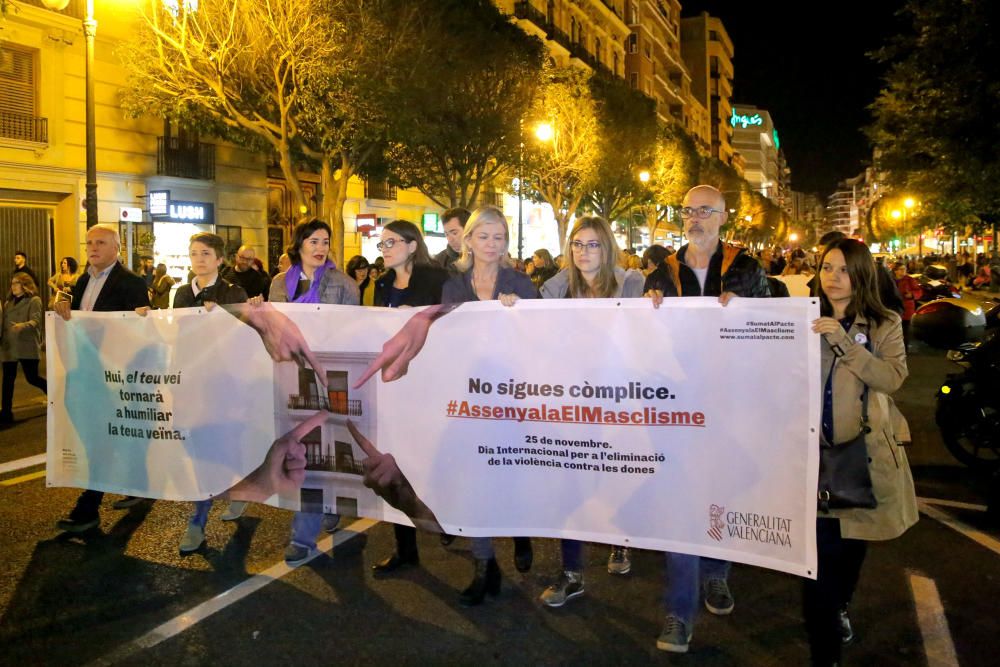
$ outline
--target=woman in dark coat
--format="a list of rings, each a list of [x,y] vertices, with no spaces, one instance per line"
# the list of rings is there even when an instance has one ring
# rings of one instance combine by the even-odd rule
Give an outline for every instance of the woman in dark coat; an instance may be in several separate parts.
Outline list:
[[[442,288],[449,275],[448,271],[433,262],[419,229],[413,223],[403,220],[395,220],[385,226],[377,247],[381,251],[386,271],[376,282],[374,302],[376,306],[393,307],[434,305],[441,303]],[[393,572],[401,567],[419,564],[416,536],[416,528],[395,524],[396,549],[393,553],[373,566],[374,576],[383,576]]]

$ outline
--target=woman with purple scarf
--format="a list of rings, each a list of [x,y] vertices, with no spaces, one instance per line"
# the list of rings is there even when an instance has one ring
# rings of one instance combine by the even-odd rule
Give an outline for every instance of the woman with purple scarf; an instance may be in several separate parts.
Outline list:
[[[269,301],[274,302],[315,303],[351,305],[359,305],[359,292],[356,282],[338,269],[329,256],[332,233],[328,224],[321,220],[314,218],[296,225],[292,233],[292,240],[287,250],[291,265],[287,271],[278,274],[273,278],[269,292]],[[316,537],[321,527],[332,533],[340,519],[337,515],[299,511],[294,515],[290,542],[285,551],[285,561],[291,566],[297,566],[310,558],[316,547]]]

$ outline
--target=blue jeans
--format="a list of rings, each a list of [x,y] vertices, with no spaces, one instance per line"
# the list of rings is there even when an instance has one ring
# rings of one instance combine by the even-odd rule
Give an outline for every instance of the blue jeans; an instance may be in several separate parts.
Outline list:
[[[319,533],[324,515],[323,513],[314,513],[298,511],[293,515],[292,528],[291,543],[313,550],[316,546],[316,535]],[[334,513],[330,516],[337,516]]]
[[[565,539],[561,539],[561,549],[563,570],[568,571],[582,573],[583,569],[583,542],[575,540]]]
[[[492,537],[475,537],[471,539],[471,548],[473,557],[478,560],[487,560],[495,558],[495,551]]]
[[[665,574],[664,605],[666,614],[678,616],[690,631],[693,626],[694,616],[700,601],[700,588],[703,581],[715,578],[727,580],[731,562],[679,553],[665,552]]]
[[[194,510],[189,520],[189,525],[195,525],[203,529],[205,528],[208,516],[213,503],[212,499],[201,500],[194,503]]]

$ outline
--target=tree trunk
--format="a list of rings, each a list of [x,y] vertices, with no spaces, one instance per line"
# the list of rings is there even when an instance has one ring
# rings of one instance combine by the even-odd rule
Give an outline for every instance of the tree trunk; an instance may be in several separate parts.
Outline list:
[[[287,141],[280,141],[277,146],[278,150],[280,167],[288,188],[292,196],[292,215],[294,224],[302,214],[305,206],[305,198],[296,169],[291,157],[290,148]]]
[[[342,154],[323,156],[321,174],[323,195],[322,204],[322,216],[330,224],[333,235],[331,242],[331,248],[338,266],[342,269],[346,266],[345,247],[345,229],[343,215],[343,208],[347,198],[347,188],[350,177],[351,171]],[[340,177],[336,176],[337,170],[334,166],[335,157],[340,163]]]

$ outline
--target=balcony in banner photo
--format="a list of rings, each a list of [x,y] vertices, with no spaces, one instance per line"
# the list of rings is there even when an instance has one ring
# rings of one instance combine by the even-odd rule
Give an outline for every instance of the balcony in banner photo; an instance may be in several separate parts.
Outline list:
[[[302,444],[306,447],[306,469],[360,476],[364,473],[362,466],[355,454],[354,447],[351,443],[334,439],[332,448],[323,440],[322,427],[317,427],[302,440]]]
[[[330,410],[326,420],[303,438],[302,442],[306,448],[306,477],[302,490],[302,506],[312,511],[333,511],[348,515],[380,516],[382,502],[362,483],[364,452],[356,444],[347,427],[347,419],[352,420],[363,434],[377,443],[377,395],[375,382],[369,382],[354,390],[352,385],[377,355],[370,353],[325,351],[317,349],[314,354],[325,375],[327,387],[321,386],[312,368],[302,368],[292,363],[279,363],[275,365],[276,432],[285,433],[320,410]]]
[[[348,371],[326,371],[327,389],[324,395],[313,370],[308,368],[299,368],[298,393],[289,395],[287,405],[289,410],[313,411],[326,409],[335,414],[356,417],[362,416],[362,400],[349,398]]]

